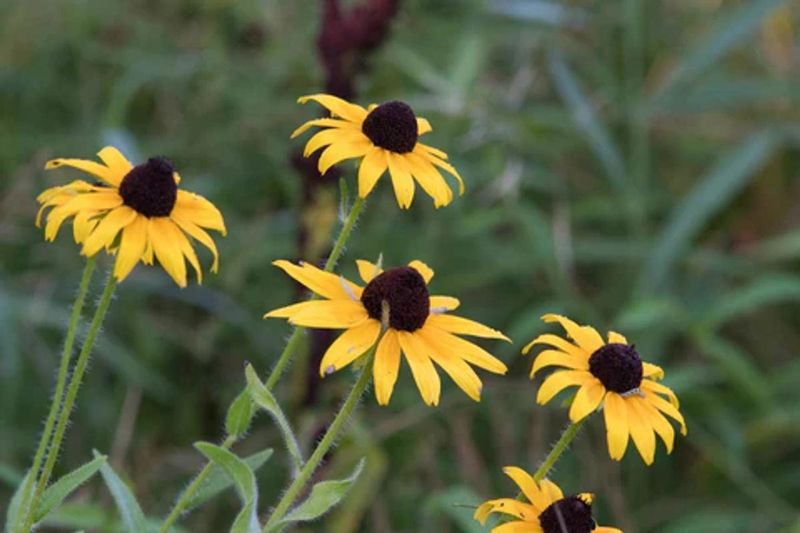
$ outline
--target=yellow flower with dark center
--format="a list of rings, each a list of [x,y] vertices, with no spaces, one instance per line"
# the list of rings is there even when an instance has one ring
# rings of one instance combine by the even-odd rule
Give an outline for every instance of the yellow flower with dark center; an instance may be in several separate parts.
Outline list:
[[[480,323],[446,313],[459,307],[459,301],[453,297],[429,295],[428,285],[434,274],[433,270],[420,261],[412,261],[406,266],[383,270],[371,262],[360,260],[356,262],[361,277],[367,286],[362,287],[334,274],[326,272],[307,263],[296,265],[283,259],[272,263],[325,300],[313,300],[277,309],[267,313],[265,317],[287,318],[291,324],[298,326],[347,330],[333,342],[324,355],[320,367],[320,375],[324,377],[352,363],[378,343],[374,360],[373,373],[375,392],[378,403],[385,406],[389,403],[399,372],[401,351],[405,356],[424,402],[429,405],[438,405],[441,385],[434,363],[441,367],[468,396],[479,402],[482,386],[481,380],[470,364],[498,374],[506,373],[506,365],[478,346],[457,336],[466,335],[510,341],[505,335]]]
[[[323,93],[299,98],[301,104],[313,99],[331,112],[331,117],[308,121],[293,132],[292,139],[315,125],[324,128],[311,137],[305,147],[304,153],[306,157],[325,147],[319,158],[318,171],[324,175],[330,167],[344,160],[361,157],[358,174],[358,193],[361,198],[366,198],[382,175],[388,168],[398,204],[403,209],[411,206],[415,190],[415,180],[433,200],[436,207],[446,206],[453,200],[453,192],[438,169],[444,170],[458,180],[459,194],[463,194],[464,186],[463,181],[454,167],[447,162],[447,153],[419,142],[418,137],[433,130],[427,120],[416,116],[410,106],[400,101],[393,101],[371,106],[367,109],[334,96]]]
[[[43,211],[50,209],[46,216],[45,239],[53,242],[64,221],[73,216],[73,233],[75,242],[82,245],[81,254],[91,258],[102,249],[117,256],[112,274],[118,282],[124,280],[139,261],[152,266],[155,258],[181,288],[187,285],[186,260],[196,272],[198,282],[202,282],[202,271],[190,237],[205,245],[213,255],[212,273],[218,270],[218,253],[214,242],[205,229],[226,233],[223,219],[217,208],[204,197],[178,189],[180,177],[168,160],[161,157],[154,157],[135,167],[114,147],[108,146],[97,153],[102,163],[78,159],[55,159],[47,162],[45,169],[71,167],[85,172],[100,180],[92,183],[78,179],[66,185],[49,188],[36,198],[41,205],[35,223],[40,227]]]
[[[591,493],[581,493],[566,497],[555,483],[546,479],[538,483],[525,471],[517,467],[508,466],[502,470],[515,482],[528,502],[519,499],[503,498],[486,501],[477,508],[474,518],[484,525],[490,513],[502,513],[518,519],[500,525],[492,529],[492,533],[623,533],[618,528],[598,526],[593,519],[591,507],[594,497]]]
[[[678,399],[672,390],[656,381],[663,379],[664,373],[661,367],[642,361],[635,348],[619,333],[609,332],[607,343],[593,327],[579,325],[564,316],[548,314],[541,318],[546,322],[559,322],[574,343],[553,334],[541,334],[522,350],[526,355],[534,345],[543,344],[552,346],[537,355],[531,373],[531,379],[540,368],[558,366],[566,368],[555,372],[545,379],[538,391],[537,402],[544,405],[566,387],[579,386],[569,411],[570,419],[576,423],[602,406],[605,419],[608,447],[611,459],[620,460],[624,455],[630,438],[634,443],[645,463],[649,465],[654,461],[657,434],[663,441],[669,454],[673,450],[674,430],[665,415],[680,423],[682,435],[686,435],[686,425],[680,412]]]

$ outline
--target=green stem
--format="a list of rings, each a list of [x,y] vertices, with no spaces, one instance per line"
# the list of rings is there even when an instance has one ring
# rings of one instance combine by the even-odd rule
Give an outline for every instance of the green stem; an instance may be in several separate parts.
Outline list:
[[[324,266],[325,272],[332,272],[341,256],[365,203],[365,199],[358,197],[353,204],[334,243],[333,248]],[[191,483],[183,492],[160,528],[160,533],[167,533],[169,529],[186,509],[190,501],[212,470],[213,465],[209,462],[205,464],[203,468]],[[281,375],[299,347],[305,327],[295,327],[276,364],[266,381],[265,386],[270,390],[274,389]],[[238,436],[228,435],[222,445],[223,449],[230,449],[238,440]]]
[[[210,474],[213,468],[213,463],[208,462],[189,485],[185,489],[174,506],[172,510],[165,520],[159,531],[162,533],[166,533],[174,523],[186,509],[191,499],[200,488]],[[236,436],[228,435],[221,446],[224,450],[229,450],[237,440]]]
[[[359,377],[341,408],[334,419],[325,435],[320,442],[297,476],[292,482],[282,497],[263,529],[263,533],[267,533],[273,527],[279,523],[306,485],[324,457],[338,438],[341,431],[365,390],[370,380],[375,351],[377,346],[377,342],[366,355],[367,361]]]
[[[341,230],[335,242],[332,250],[324,266],[324,271],[329,272],[333,271],[341,255],[358,218],[365,204],[365,198],[357,197],[350,210],[345,220]],[[291,359],[300,343],[302,333],[305,328],[296,326],[293,332],[272,371],[266,381],[265,385],[270,391],[274,388],[288,363]]]
[[[48,450],[47,457],[31,506],[31,511],[28,517],[28,524],[32,525],[41,495],[47,486],[60,451],[61,445],[72,410],[78,394],[94,343],[111,302],[116,283],[112,273],[109,273],[107,281],[84,342],[75,365],[64,400],[64,404],[59,416],[52,442]]]
[[[38,445],[30,471],[33,474],[28,477],[23,491],[24,497],[22,508],[27,508],[29,504],[28,496],[37,477],[49,443],[55,421],[62,403],[70,363],[72,356],[75,336],[85,302],[96,261],[94,257],[87,259],[80,282],[78,293],[74,302],[69,320],[58,372],[55,390],[43,432]],[[26,522],[28,515],[24,514]]]
[[[571,442],[575,437],[586,419],[585,418],[577,422],[570,424],[564,431],[561,436],[544,461],[536,471],[533,476],[534,480],[538,482],[543,480],[547,475],[550,470],[568,447]]]

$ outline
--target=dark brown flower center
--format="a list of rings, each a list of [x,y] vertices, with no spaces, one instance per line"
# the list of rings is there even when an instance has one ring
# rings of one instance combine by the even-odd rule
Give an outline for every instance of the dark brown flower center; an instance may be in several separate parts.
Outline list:
[[[542,512],[539,516],[539,522],[544,533],[588,533],[592,531],[596,525],[592,516],[591,506],[577,496],[571,496],[555,501]]]
[[[379,105],[368,114],[362,125],[362,131],[375,145],[396,153],[404,153],[411,152],[415,147],[418,137],[418,129],[416,117],[411,107],[401,101],[391,101]]]
[[[135,166],[123,179],[119,187],[119,191],[124,203],[141,214],[150,217],[156,217],[169,216],[175,204],[177,197],[177,186],[173,175],[174,168],[171,162],[162,157],[151,157],[146,163]]]
[[[389,326],[394,329],[412,332],[423,326],[430,312],[430,299],[428,289],[424,279],[417,270],[410,267],[396,267],[385,271],[374,278],[369,282],[362,293],[361,300],[370,317],[377,320],[383,320],[384,301],[388,309]]]
[[[591,373],[600,380],[606,389],[619,393],[626,393],[640,388],[643,375],[643,369],[642,362],[633,345],[617,343],[611,343],[603,346],[592,354],[589,360],[589,368]]]

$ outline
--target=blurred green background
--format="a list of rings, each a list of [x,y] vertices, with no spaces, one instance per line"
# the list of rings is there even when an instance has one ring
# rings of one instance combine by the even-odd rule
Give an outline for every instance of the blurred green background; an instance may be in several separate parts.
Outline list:
[[[404,0],[388,37],[356,80],[359,104],[405,99],[435,126],[427,142],[446,150],[468,184],[466,194],[438,212],[420,191],[410,212],[399,212],[387,181],[380,181],[345,255],[343,274],[355,275],[353,259],[383,254],[388,265],[421,258],[437,270],[433,290],[461,298],[463,314],[504,330],[515,345],[485,344],[512,367],[507,377],[486,376],[483,402],[474,404],[448,381],[439,409],[424,407],[405,367],[390,407],[379,409],[370,395],[321,475],[344,476],[362,455],[367,469],[345,504],[306,531],[481,531],[468,508],[485,498],[516,493],[499,469],[512,463],[533,471],[565,424],[566,412],[556,404],[539,408],[520,347],[543,330],[542,312],[562,311],[583,322],[623,331],[647,360],[663,365],[690,428],[669,457],[660,449],[654,467],[646,468],[631,449],[619,465],[607,458],[601,417],[594,418],[552,476],[566,492],[596,491],[598,521],[630,532],[800,532],[800,179],[800,2],[768,0],[623,0],[552,2],[529,0]],[[103,144],[115,144],[134,159],[164,153],[178,165],[186,188],[204,194],[222,209],[230,234],[221,240],[222,268],[202,285],[179,290],[161,270],[140,267],[120,286],[79,400],[57,475],[88,461],[95,447],[128,479],[149,517],[161,517],[203,461],[191,443],[221,438],[226,407],[243,385],[245,360],[266,375],[290,330],[283,321],[261,321],[263,312],[298,299],[297,288],[269,262],[277,258],[298,258],[298,227],[311,228],[305,253],[323,254],[337,211],[336,182],[320,185],[309,202],[290,157],[303,143],[288,134],[319,109],[294,103],[298,96],[322,90],[323,76],[315,46],[322,11],[318,2],[195,0],[105,2],[98,0],[2,0],[0,26],[0,514],[29,462],[49,403],[62,336],[83,263],[67,227],[51,245],[33,225],[38,191],[77,176],[72,171],[43,172],[44,161],[55,156],[91,158]],[[299,361],[278,388],[306,449],[312,446],[353,381],[346,370],[316,385]],[[51,522],[71,530],[114,531],[119,522],[111,498],[98,478],[83,488]],[[274,446],[276,454],[259,471],[261,511],[266,512],[286,482],[287,456],[272,422],[261,415],[236,451],[243,455]],[[239,505],[232,490],[182,521],[189,531],[226,531]],[[353,189],[354,165],[339,165]]]

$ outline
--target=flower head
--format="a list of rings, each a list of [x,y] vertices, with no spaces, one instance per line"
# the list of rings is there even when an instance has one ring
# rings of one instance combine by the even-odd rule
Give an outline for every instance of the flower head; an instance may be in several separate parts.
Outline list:
[[[674,430],[665,415],[680,423],[682,435],[686,435],[686,425],[678,409],[679,403],[674,391],[656,381],[663,379],[664,373],[661,367],[642,361],[636,349],[619,333],[609,332],[607,343],[593,327],[579,325],[564,316],[548,314],[541,318],[546,322],[559,322],[574,343],[553,334],[541,334],[522,350],[526,355],[534,345],[542,344],[552,346],[536,356],[531,373],[531,379],[542,367],[557,366],[567,368],[554,372],[545,379],[538,391],[537,402],[543,405],[566,387],[579,386],[568,415],[573,422],[577,422],[602,406],[605,419],[609,452],[612,459],[619,460],[624,456],[630,437],[634,443],[645,463],[649,465],[654,461],[657,434],[663,441],[669,454],[673,450]]]
[[[46,189],[36,199],[41,205],[35,224],[40,225],[44,211],[50,209],[46,216],[45,239],[53,242],[64,220],[73,217],[73,234],[75,242],[82,245],[81,254],[90,257],[103,249],[117,256],[112,274],[118,282],[124,280],[139,261],[152,266],[155,258],[181,288],[187,285],[187,260],[196,272],[198,282],[202,281],[202,272],[190,237],[205,245],[213,254],[212,273],[218,269],[218,253],[215,245],[205,228],[227,233],[223,219],[217,208],[204,197],[178,189],[180,177],[170,161],[162,157],[153,157],[134,167],[116,148],[108,146],[97,153],[102,163],[78,159],[56,159],[46,162],[46,170],[70,166],[99,179],[93,182],[76,180],[66,185]]]
[[[287,318],[293,325],[320,328],[345,329],[344,333],[336,339],[324,354],[320,367],[320,375],[324,377],[346,366],[362,356],[377,343],[373,371],[376,397],[379,404],[385,405],[389,403],[399,372],[401,352],[405,357],[423,399],[428,405],[438,405],[441,383],[433,362],[440,366],[468,396],[478,401],[481,393],[482,382],[470,364],[501,375],[508,370],[503,363],[478,346],[457,336],[462,335],[508,340],[502,333],[474,321],[446,313],[459,307],[459,301],[453,297],[430,295],[427,287],[435,272],[420,261],[412,261],[407,266],[385,269],[362,259],[356,262],[364,287],[305,263],[298,265],[282,260],[272,263],[323,298],[292,305],[271,311],[265,317]]]
[[[359,197],[365,198],[388,168],[398,204],[402,208],[409,208],[412,202],[415,189],[414,180],[433,198],[435,207],[447,206],[453,199],[453,192],[438,169],[443,169],[458,180],[459,194],[463,194],[464,187],[462,179],[454,167],[447,162],[447,153],[419,142],[419,137],[432,129],[427,120],[417,117],[409,105],[399,101],[393,101],[371,106],[367,109],[334,96],[325,94],[319,94],[299,98],[301,104],[313,99],[331,112],[331,117],[307,121],[292,133],[292,139],[314,126],[323,127],[306,143],[304,155],[308,156],[325,146],[319,160],[318,171],[324,175],[330,167],[344,160],[361,157],[358,175]]]
[[[519,499],[503,498],[486,501],[477,508],[474,518],[484,525],[490,513],[501,513],[512,516],[518,519],[498,526],[492,529],[492,533],[622,533],[618,528],[597,526],[592,515],[593,494],[583,493],[565,497],[559,487],[551,481],[546,479],[537,483],[530,474],[519,468],[509,466],[502,470],[515,482],[528,502]]]

